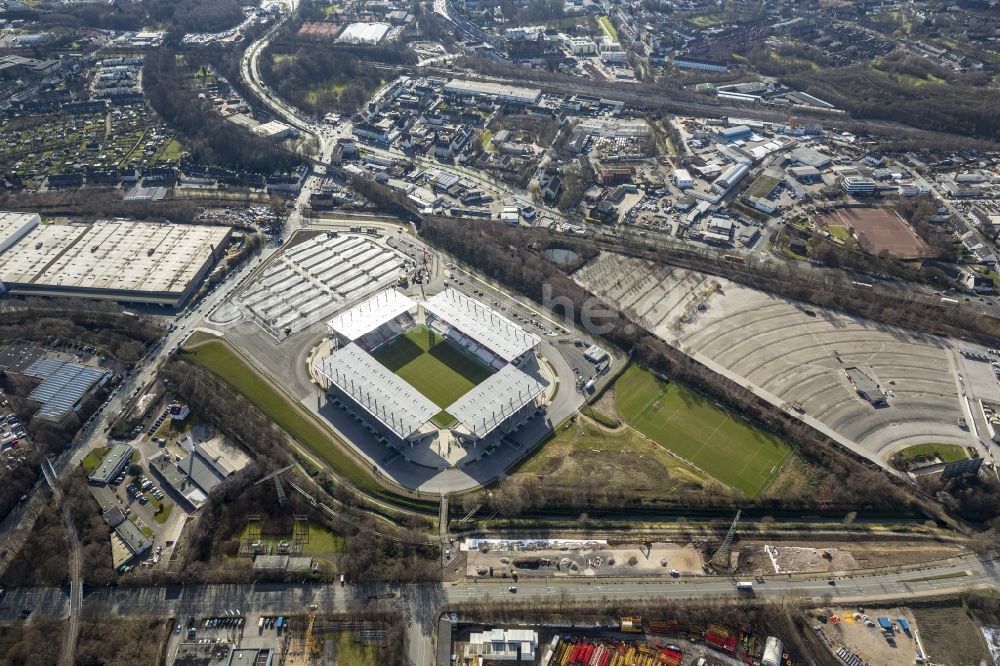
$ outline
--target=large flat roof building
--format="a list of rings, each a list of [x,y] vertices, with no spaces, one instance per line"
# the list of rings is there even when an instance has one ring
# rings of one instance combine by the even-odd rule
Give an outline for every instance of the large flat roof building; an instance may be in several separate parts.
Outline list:
[[[384,23],[368,23],[356,22],[346,26],[336,40],[339,43],[353,43],[376,44],[382,40],[391,28],[390,24]]]
[[[444,86],[444,93],[462,98],[475,97],[489,97],[498,102],[506,102],[529,105],[537,104],[541,98],[541,90],[487,82],[453,79]]]
[[[12,294],[87,298],[149,303],[178,307],[189,297],[219,256],[231,233],[230,227],[149,223],[114,220],[85,225],[48,224],[37,227],[0,255],[0,281]]]
[[[33,213],[0,212],[0,254],[6,251],[38,226],[40,222],[40,215]]]
[[[22,374],[43,380],[28,396],[29,401],[40,403],[41,406],[35,416],[45,420],[60,423],[81,407],[85,400],[109,380],[112,374],[108,369],[63,361],[56,359],[37,359]]]

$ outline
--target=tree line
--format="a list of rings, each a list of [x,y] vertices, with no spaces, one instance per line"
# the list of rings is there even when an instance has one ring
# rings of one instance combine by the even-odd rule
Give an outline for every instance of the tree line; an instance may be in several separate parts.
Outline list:
[[[83,3],[60,6],[58,10],[48,15],[48,21],[55,24],[121,31],[139,31],[151,26],[162,26],[167,32],[218,32],[237,26],[243,19],[243,8],[254,4],[245,0],[214,0],[208,3],[197,0],[146,0],[133,3]]]
[[[226,120],[214,110],[209,102],[186,87],[177,65],[176,53],[167,47],[150,51],[146,54],[143,69],[143,88],[150,105],[164,120],[183,134],[192,159],[199,164],[214,165],[266,174],[289,171],[296,163],[294,156],[272,141],[255,135],[246,129]]]
[[[294,106],[318,117],[333,112],[349,115],[355,113],[377,89],[381,85],[383,74],[369,62],[348,51],[326,44],[281,44],[271,43],[260,60],[261,77],[286,100]]]

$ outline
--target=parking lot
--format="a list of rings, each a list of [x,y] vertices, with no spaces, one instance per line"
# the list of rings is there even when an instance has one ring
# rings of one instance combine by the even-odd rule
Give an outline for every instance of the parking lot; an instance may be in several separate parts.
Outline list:
[[[952,342],[912,333],[831,311],[813,308],[717,278],[623,257],[602,255],[573,275],[578,282],[619,305],[631,318],[684,351],[721,367],[744,383],[763,390],[843,435],[883,462],[905,446],[930,442],[966,445],[974,443],[968,432],[959,427],[958,418],[964,416],[959,394]],[[857,367],[875,380],[886,394],[888,406],[877,408],[859,396],[845,374],[847,367]]]

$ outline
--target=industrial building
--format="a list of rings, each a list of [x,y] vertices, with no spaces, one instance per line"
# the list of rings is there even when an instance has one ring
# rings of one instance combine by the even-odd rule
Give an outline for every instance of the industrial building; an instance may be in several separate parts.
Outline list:
[[[753,132],[751,128],[746,125],[737,125],[737,126],[722,128],[717,132],[721,140],[728,141],[733,141],[751,138]]]
[[[15,295],[74,297],[155,304],[178,308],[188,299],[223,252],[231,232],[230,227],[163,224],[116,220],[86,224],[52,224],[36,226],[0,255],[0,292],[5,290]]]
[[[533,105],[539,102],[542,94],[540,89],[526,88],[494,83],[453,79],[444,86],[444,94],[462,99],[470,99],[476,97],[489,98],[498,103],[509,103],[527,105]]]
[[[749,167],[745,164],[736,164],[727,169],[711,186],[721,195],[725,195],[749,173]]]
[[[234,450],[230,447],[224,448],[219,440],[211,440],[207,442],[196,444],[191,452],[175,464],[168,454],[160,453],[150,458],[149,469],[164,485],[172,490],[175,495],[183,498],[189,509],[195,509],[205,502],[210,492],[230,476],[250,463],[250,458],[240,451]]]
[[[391,26],[386,23],[366,23],[356,22],[346,26],[336,40],[339,43],[354,43],[374,45],[380,42],[390,30]]]
[[[130,462],[133,450],[131,446],[126,443],[120,443],[113,446],[94,469],[88,477],[89,483],[101,486],[105,486],[122,472]]]
[[[40,358],[19,373],[29,377],[43,380],[30,394],[28,400],[41,405],[34,417],[62,425],[73,414],[80,410],[88,398],[94,395],[111,377],[112,373],[104,368],[74,363],[51,358]]]
[[[530,629],[506,629],[497,628],[486,631],[470,633],[469,641],[465,648],[464,658],[467,663],[487,663],[492,662],[535,663],[535,658],[538,647],[538,633]]]
[[[38,226],[40,222],[39,214],[32,213],[0,212],[0,254],[2,254]]]

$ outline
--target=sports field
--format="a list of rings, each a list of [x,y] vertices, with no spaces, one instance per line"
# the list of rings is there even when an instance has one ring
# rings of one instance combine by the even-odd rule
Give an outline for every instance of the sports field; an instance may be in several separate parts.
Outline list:
[[[724,483],[752,497],[764,490],[791,454],[790,448],[778,438],[762,431],[734,416],[709,400],[677,384],[660,382],[648,371],[632,365],[615,384],[617,404],[622,417],[632,427]]]
[[[399,376],[442,409],[446,408],[467,392],[493,374],[492,370],[454,343],[423,326],[418,326],[373,353],[374,358]]]

